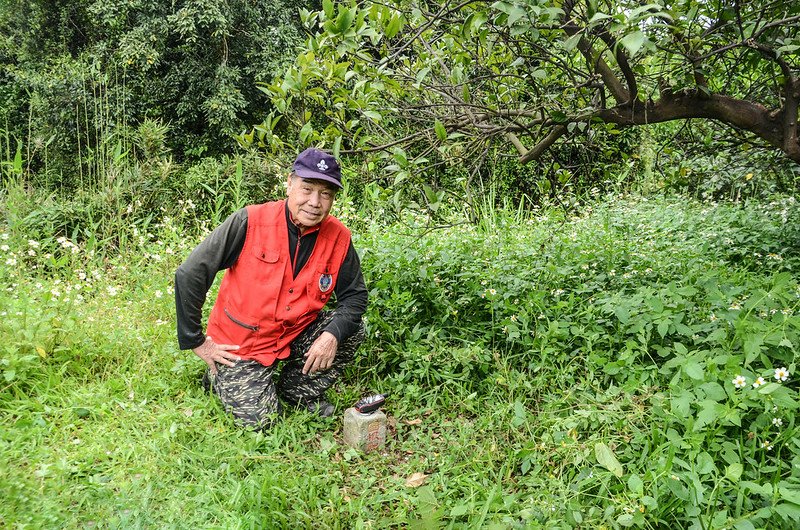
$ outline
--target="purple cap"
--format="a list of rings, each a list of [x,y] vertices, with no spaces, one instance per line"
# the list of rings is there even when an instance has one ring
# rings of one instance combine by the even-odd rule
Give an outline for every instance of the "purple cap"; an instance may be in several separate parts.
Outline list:
[[[318,149],[312,148],[308,148],[298,155],[293,165],[293,173],[303,178],[322,180],[333,184],[339,188],[342,188],[341,179],[341,173],[339,164],[333,156]]]

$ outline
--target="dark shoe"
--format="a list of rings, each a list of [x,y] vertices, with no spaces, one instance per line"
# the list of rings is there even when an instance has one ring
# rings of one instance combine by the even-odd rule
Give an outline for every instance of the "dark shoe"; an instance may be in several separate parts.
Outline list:
[[[310,401],[306,403],[306,408],[310,413],[319,415],[319,416],[324,418],[329,417],[335,412],[335,407],[329,402],[323,398],[318,398],[320,399],[314,401]]]

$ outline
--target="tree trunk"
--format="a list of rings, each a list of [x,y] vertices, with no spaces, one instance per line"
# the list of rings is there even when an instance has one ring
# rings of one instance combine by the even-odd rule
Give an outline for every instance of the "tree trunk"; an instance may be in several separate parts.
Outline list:
[[[794,134],[790,136],[790,141],[786,142],[783,111],[771,111],[760,104],[716,94],[707,95],[696,90],[690,90],[674,94],[665,91],[659,101],[645,103],[637,101],[624,105],[598,111],[594,116],[605,122],[626,126],[631,126],[693,118],[715,119],[737,128],[751,132],[785,153],[792,160],[800,164],[800,144],[797,140],[797,115],[788,120],[794,124]]]

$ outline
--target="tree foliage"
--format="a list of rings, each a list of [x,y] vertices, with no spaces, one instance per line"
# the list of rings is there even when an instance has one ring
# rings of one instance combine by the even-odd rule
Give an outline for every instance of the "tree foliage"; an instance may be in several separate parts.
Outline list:
[[[0,113],[12,135],[33,145],[29,153],[40,168],[45,147],[49,147],[49,159],[61,161],[57,170],[69,174],[75,172],[75,157],[87,160],[87,154],[110,136],[124,135],[126,126],[135,126],[148,118],[168,124],[173,134],[168,135],[169,144],[178,155],[225,152],[235,145],[232,138],[248,124],[263,118],[270,102],[255,86],[279,74],[294,55],[295,46],[301,41],[298,8],[314,4],[297,0],[254,2],[247,0],[134,0],[123,2],[104,0],[80,0],[72,2],[0,0]]]
[[[326,0],[321,11],[304,14],[305,23],[315,34],[302,54],[282,79],[266,88],[277,111],[242,140],[274,147],[281,144],[275,123],[290,120],[298,129],[301,143],[326,143],[338,152],[378,151],[391,159],[389,165],[401,178],[422,168],[446,164],[477,168],[493,144],[516,153],[523,164],[540,158],[547,152],[569,141],[590,149],[598,136],[645,124],[698,118],[726,124],[740,146],[778,149],[790,159],[800,163],[797,123],[800,94],[800,4],[789,0],[654,0],[650,3],[630,0],[523,0],[426,2],[417,0],[339,4]]]

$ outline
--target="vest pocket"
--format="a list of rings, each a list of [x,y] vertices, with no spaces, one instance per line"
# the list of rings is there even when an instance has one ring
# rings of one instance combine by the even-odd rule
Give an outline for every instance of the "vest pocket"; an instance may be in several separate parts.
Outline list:
[[[330,265],[319,265],[316,270],[308,285],[308,293],[312,299],[321,302],[323,306],[330,298],[333,293],[334,285],[336,278]]]
[[[244,328],[248,329],[252,331],[256,331],[260,328],[258,326],[246,323],[239,319],[235,317],[229,312],[227,308],[224,308],[223,310],[226,316],[234,323]]]
[[[272,249],[265,248],[259,249],[254,247],[253,252],[254,256],[259,260],[268,263],[273,264],[278,262],[280,257],[280,253]]]

